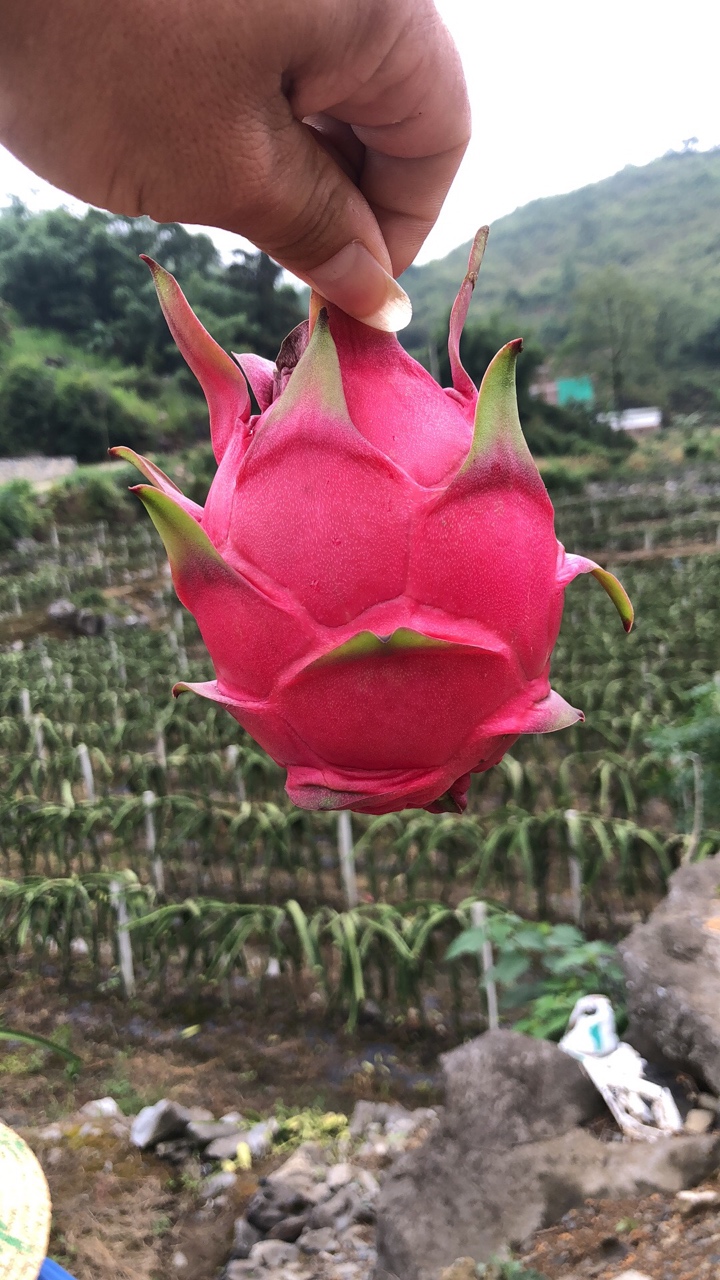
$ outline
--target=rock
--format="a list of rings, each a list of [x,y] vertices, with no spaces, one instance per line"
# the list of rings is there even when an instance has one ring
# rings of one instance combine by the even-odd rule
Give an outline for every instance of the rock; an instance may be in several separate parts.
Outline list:
[[[351,1197],[347,1189],[343,1188],[330,1198],[316,1205],[310,1212],[308,1223],[311,1229],[316,1229],[333,1227],[337,1219],[347,1212],[350,1203]]]
[[[616,1280],[653,1280],[648,1274],[633,1269],[617,1273]]]
[[[325,1179],[328,1187],[334,1192],[350,1183],[353,1179],[353,1171],[352,1166],[346,1162],[332,1166],[328,1171]]]
[[[233,1245],[231,1257],[235,1259],[248,1259],[252,1248],[261,1238],[261,1232],[243,1217],[235,1220]]]
[[[485,1150],[498,1145],[504,1148],[557,1136],[601,1113],[605,1108],[596,1090],[577,1062],[561,1051],[554,1044],[508,1031],[497,1031],[479,1037],[442,1056],[440,1060],[444,1079],[446,1112],[452,1111],[455,1123],[465,1120],[479,1139],[477,1118],[482,1117],[482,1145]]]
[[[152,1106],[143,1108],[133,1120],[130,1131],[130,1139],[133,1144],[143,1150],[151,1147],[161,1141],[184,1135],[187,1128],[189,1116],[186,1109],[168,1100],[162,1100]]]
[[[369,1170],[361,1169],[357,1173],[356,1179],[363,1192],[366,1199],[375,1200],[379,1194],[380,1186],[377,1180]]]
[[[457,1259],[448,1267],[441,1272],[440,1280],[476,1280],[477,1274],[477,1268],[474,1259],[467,1257]]]
[[[210,1123],[214,1122],[214,1115],[209,1109],[199,1106],[193,1106],[186,1109],[191,1123]]]
[[[629,1023],[627,1038],[649,1061],[662,1061],[691,1073],[716,1092],[720,1090],[720,861],[720,855],[682,867],[671,876],[669,893],[644,924],[636,926],[619,948],[627,980]]]
[[[278,1128],[278,1123],[274,1118],[267,1121],[261,1122],[242,1133],[240,1140],[246,1142],[254,1159],[259,1159],[270,1152],[273,1144],[273,1138]]]
[[[245,1127],[245,1121],[243,1115],[235,1110],[220,1117],[220,1123],[231,1125],[232,1124],[238,1127]],[[212,1116],[207,1117],[212,1119]]]
[[[279,1240],[294,1243],[308,1224],[307,1214],[303,1213],[304,1214],[294,1215],[285,1218],[274,1226],[268,1233],[267,1239]]]
[[[173,1256],[172,1260],[172,1264],[175,1269],[184,1269],[188,1264],[188,1260],[185,1254],[180,1251],[176,1251]]]
[[[308,1183],[315,1184],[319,1178],[324,1178],[326,1170],[326,1154],[321,1146],[311,1143],[306,1143],[295,1151],[276,1171],[269,1175],[268,1181],[281,1181],[285,1183]]]
[[[205,1153],[209,1158],[221,1160],[235,1158],[238,1143],[243,1142],[248,1145],[253,1159],[260,1159],[269,1153],[272,1148],[274,1135],[278,1127],[277,1121],[271,1119],[248,1128],[238,1124],[205,1124],[189,1126],[189,1132],[197,1136],[198,1146],[205,1146]]]
[[[204,1148],[216,1140],[241,1133],[243,1127],[241,1123],[224,1123],[220,1121],[202,1121],[192,1120],[187,1125],[186,1138],[199,1148]]]
[[[360,1137],[374,1129],[378,1131],[396,1127],[400,1127],[409,1122],[411,1128],[420,1122],[420,1117],[425,1115],[427,1109],[420,1109],[414,1113],[398,1104],[369,1102],[362,1100],[356,1104],[350,1122],[350,1132],[352,1137]]]
[[[720,1099],[711,1094],[705,1093],[699,1093],[697,1101],[698,1107],[705,1110],[716,1112],[720,1111]]]
[[[262,1240],[253,1246],[250,1255],[250,1262],[260,1262],[265,1268],[277,1268],[285,1266],[298,1260],[300,1256],[298,1248],[294,1244],[276,1240]]]
[[[227,1171],[229,1172],[219,1172],[210,1176],[201,1183],[199,1190],[199,1194],[202,1199],[206,1201],[217,1197],[234,1186],[237,1180],[235,1172]]]
[[[714,1189],[708,1188],[706,1189],[689,1189],[678,1191],[676,1198],[679,1203],[681,1212],[685,1215],[689,1215],[707,1208],[712,1208],[720,1205],[720,1193]]]
[[[492,1032],[444,1056],[443,1067],[447,1082],[447,1105],[438,1129],[424,1144],[400,1157],[389,1171],[378,1198],[378,1265],[375,1280],[434,1280],[457,1259],[469,1257],[484,1263],[506,1244],[514,1248],[588,1198],[625,1199],[659,1191],[676,1192],[702,1180],[720,1163],[720,1135],[672,1136],[651,1143],[603,1143],[578,1126],[596,1114],[597,1101],[587,1089],[580,1065],[549,1043],[507,1032]]]
[[[249,1261],[231,1261],[223,1273],[223,1280],[252,1280],[261,1277],[263,1269],[261,1261],[254,1263]]]
[[[103,1128],[88,1121],[83,1124],[80,1128],[77,1136],[81,1138],[90,1138],[101,1137],[103,1134]]]
[[[176,1165],[182,1164],[186,1160],[190,1154],[190,1148],[186,1141],[182,1139],[174,1139],[157,1143],[154,1148],[155,1153],[160,1159],[164,1159]]]
[[[206,1147],[204,1153],[207,1158],[221,1160],[232,1159],[236,1157],[238,1144],[246,1139],[243,1130],[233,1129],[229,1135],[217,1137]]]
[[[115,1099],[108,1096],[103,1098],[89,1101],[81,1107],[80,1114],[91,1119],[104,1118],[118,1118],[123,1115]]]
[[[74,618],[77,612],[76,606],[69,600],[65,598],[60,598],[49,605],[47,609],[47,615],[48,619],[61,625],[71,627]]]
[[[41,1140],[48,1142],[58,1142],[62,1140],[64,1136],[64,1132],[59,1124],[53,1123],[40,1131],[39,1136]]]
[[[299,1243],[300,1249],[307,1254],[316,1254],[322,1252],[334,1253],[339,1251],[339,1246],[333,1230],[329,1227],[306,1231],[300,1238]]]
[[[246,1208],[246,1219],[263,1234],[270,1231],[283,1220],[303,1213],[312,1206],[312,1201],[291,1182],[268,1178],[264,1180],[258,1190],[251,1199]]]
[[[700,1134],[708,1132],[715,1122],[715,1113],[704,1109],[694,1108],[689,1111],[684,1122],[684,1128],[685,1132],[693,1134]]]

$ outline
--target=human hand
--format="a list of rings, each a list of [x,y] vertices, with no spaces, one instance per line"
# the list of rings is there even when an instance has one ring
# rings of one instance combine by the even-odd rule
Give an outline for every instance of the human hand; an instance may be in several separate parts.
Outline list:
[[[4,0],[0,9],[0,140],[35,172],[81,199],[119,213],[222,227],[243,235],[344,310],[379,329],[398,329],[410,318],[410,302],[392,277],[409,266],[436,219],[469,139],[469,107],[458,54],[431,0],[92,0]]]

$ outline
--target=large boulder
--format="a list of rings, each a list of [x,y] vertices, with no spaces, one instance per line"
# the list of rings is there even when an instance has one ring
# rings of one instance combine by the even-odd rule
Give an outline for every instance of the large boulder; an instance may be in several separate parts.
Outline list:
[[[488,1033],[443,1057],[447,1104],[438,1127],[423,1146],[402,1156],[387,1174],[378,1205],[378,1280],[433,1280],[460,1256],[484,1263],[504,1245],[517,1246],[589,1197],[620,1198],[660,1191],[677,1191],[706,1177],[720,1163],[720,1135],[664,1138],[653,1144],[602,1142],[580,1126],[597,1116],[600,1100],[579,1064],[551,1044],[505,1031]]]
[[[701,862],[683,867],[671,877],[669,893],[644,924],[635,927],[620,949],[627,982],[630,1021],[627,1038],[646,1058],[688,1071],[701,1082],[720,1094],[720,854]]]

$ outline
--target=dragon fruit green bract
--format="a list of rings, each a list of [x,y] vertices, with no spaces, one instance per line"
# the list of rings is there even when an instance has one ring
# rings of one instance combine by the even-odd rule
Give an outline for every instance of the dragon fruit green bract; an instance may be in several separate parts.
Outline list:
[[[633,609],[618,580],[589,560],[566,553],[555,537],[552,505],[521,432],[515,390],[515,365],[522,341],[509,342],[492,360],[478,392],[460,362],[459,341],[488,233],[484,228],[474,242],[468,271],[452,310],[449,345],[453,387],[444,391],[401,347],[395,336],[368,328],[330,305],[286,338],[276,364],[249,354],[231,359],[201,327],[172,276],[149,261],[170,331],[206,393],[217,469],[204,509],[187,499],[156,466],[125,448],[115,449],[153,483],[136,487],[166,545],[178,598],[195,616],[215,668],[216,681],[179,686],[221,703],[288,773],[287,793],[299,807],[385,813],[409,807],[456,811],[464,809],[470,775],[496,764],[520,734],[561,729],[583,717],[549,686],[550,656],[559,631],[565,587],[577,574],[591,572],[601,581],[630,630]],[[262,412],[253,416],[245,374]]]

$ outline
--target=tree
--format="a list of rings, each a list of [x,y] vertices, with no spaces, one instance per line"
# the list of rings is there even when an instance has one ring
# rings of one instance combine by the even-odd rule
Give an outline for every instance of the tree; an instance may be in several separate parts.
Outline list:
[[[591,372],[609,404],[616,412],[625,408],[630,400],[651,386],[656,368],[653,357],[654,333],[658,311],[653,297],[630,279],[619,267],[609,266],[587,273],[576,291],[569,326],[569,335],[562,353],[585,372]]]

